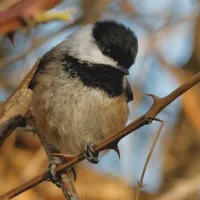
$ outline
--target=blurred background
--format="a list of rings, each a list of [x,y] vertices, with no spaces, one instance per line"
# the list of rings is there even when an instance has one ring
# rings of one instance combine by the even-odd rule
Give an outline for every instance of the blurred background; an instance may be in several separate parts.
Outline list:
[[[194,0],[105,0],[0,0],[0,112],[3,107],[3,103],[31,69],[38,58],[51,48],[63,40],[80,26],[101,19],[115,20],[124,24],[132,29],[137,35],[139,42],[139,52],[135,63],[128,78],[131,84],[134,95],[134,101],[129,103],[130,112],[129,123],[134,120],[148,110],[152,103],[152,99],[144,94],[151,93],[161,97],[165,96],[200,70],[200,15],[199,11],[200,1]],[[166,122],[150,161],[144,180],[145,186],[142,190],[140,200],[166,200],[170,199],[177,200],[200,200],[200,85],[197,85],[161,112],[158,117]],[[77,165],[77,177],[76,186],[81,197],[85,200],[134,200],[135,192],[148,152],[159,126],[159,122],[153,122],[153,124],[143,127],[123,139],[120,143],[121,160],[118,160],[116,153],[112,151],[102,158],[98,165],[92,165],[85,161]],[[45,154],[36,136],[32,134],[17,129],[6,141],[0,150],[0,194],[2,194],[39,174],[47,168],[48,164]],[[64,199],[62,191],[48,181],[39,185],[15,198],[22,200]]]

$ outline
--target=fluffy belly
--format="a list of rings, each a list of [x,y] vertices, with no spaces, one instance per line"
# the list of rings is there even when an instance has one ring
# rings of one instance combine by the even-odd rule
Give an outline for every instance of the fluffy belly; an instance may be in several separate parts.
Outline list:
[[[66,95],[61,94],[55,93],[47,93],[39,96],[41,98],[33,98],[33,112],[35,116],[36,120],[36,125],[40,132],[45,138],[46,141],[56,147],[61,153],[72,154],[80,153],[84,148],[85,144],[89,142],[97,143],[125,126],[128,116],[128,108],[125,96],[123,96],[112,98],[105,96],[102,92],[98,91],[92,91],[88,92],[83,89],[76,92],[70,93],[70,91],[67,92]]]

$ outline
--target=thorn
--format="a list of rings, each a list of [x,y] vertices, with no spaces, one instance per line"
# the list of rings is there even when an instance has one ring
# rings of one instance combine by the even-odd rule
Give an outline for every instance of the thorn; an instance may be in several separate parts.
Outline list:
[[[7,34],[8,38],[10,41],[12,45],[13,48],[14,46],[14,32],[11,32]]]
[[[137,179],[137,183],[138,187],[142,188],[146,187],[147,184],[141,184]]]
[[[153,98],[154,102],[160,99],[159,97],[153,94],[144,94]]]
[[[162,123],[164,121],[160,119],[155,117],[150,117],[151,119]]]
[[[120,151],[118,146],[118,142],[115,143],[108,146],[108,149],[112,149],[113,150],[117,153],[119,159],[119,161],[121,156],[120,155]]]
[[[120,151],[118,145],[117,145],[113,148],[112,148],[117,154],[120,161],[121,156],[120,155]]]
[[[67,161],[68,161],[74,158],[75,156],[76,158],[76,155],[72,155],[57,153],[51,153],[52,156],[61,157],[65,159]]]
[[[144,184],[140,187],[142,188],[146,187],[147,184]]]

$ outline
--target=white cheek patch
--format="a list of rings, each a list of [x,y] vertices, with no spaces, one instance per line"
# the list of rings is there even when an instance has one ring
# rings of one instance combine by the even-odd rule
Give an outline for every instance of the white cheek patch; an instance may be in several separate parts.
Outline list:
[[[78,59],[78,60],[87,62],[91,63],[102,64],[110,65],[117,68],[118,65],[116,61],[115,61],[111,58],[104,55],[102,53],[96,44],[94,39],[92,35],[92,31],[93,25],[89,24],[81,28],[76,32],[70,35],[69,35],[67,39],[57,46],[61,50],[67,52],[71,56]]]

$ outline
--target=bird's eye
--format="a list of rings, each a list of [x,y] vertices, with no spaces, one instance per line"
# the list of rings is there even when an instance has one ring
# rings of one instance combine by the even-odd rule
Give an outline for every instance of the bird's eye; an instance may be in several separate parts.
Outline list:
[[[103,52],[105,55],[109,55],[111,53],[111,49],[109,47],[105,47],[103,51]]]

